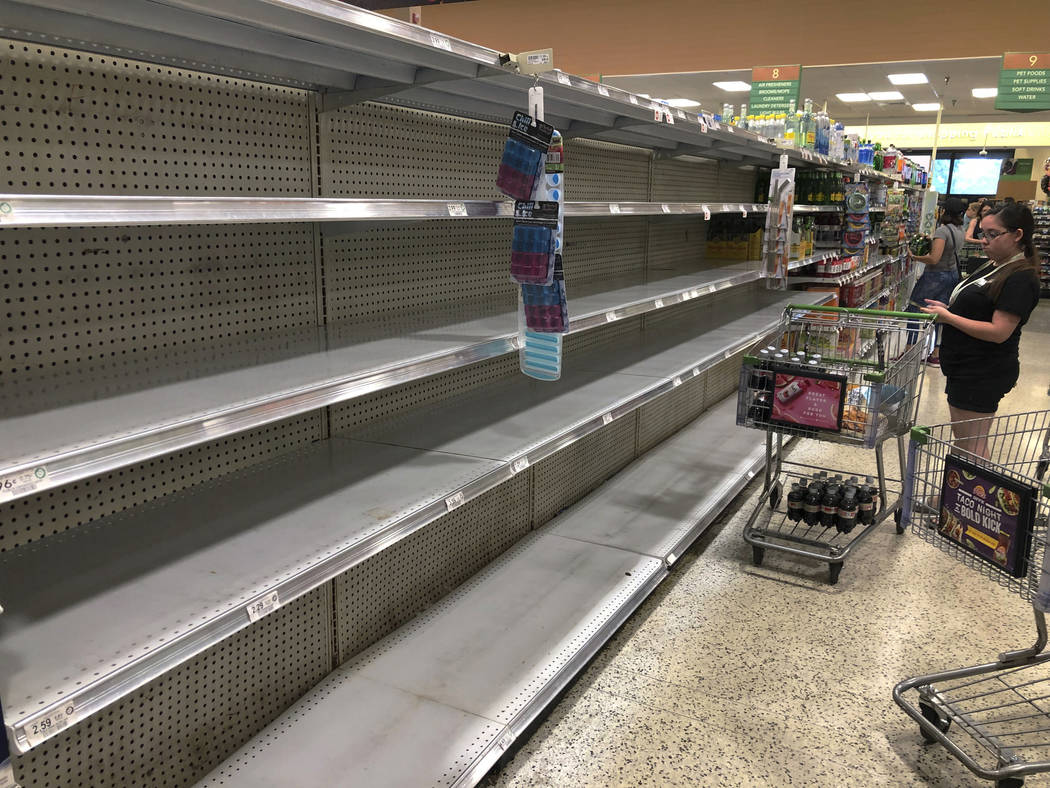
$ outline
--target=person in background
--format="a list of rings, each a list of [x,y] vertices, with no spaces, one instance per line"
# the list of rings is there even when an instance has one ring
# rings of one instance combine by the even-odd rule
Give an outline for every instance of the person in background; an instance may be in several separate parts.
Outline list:
[[[971,223],[966,233],[965,240],[972,243],[980,243],[981,238],[980,233],[982,219],[995,209],[991,201],[986,199],[980,201],[980,207],[975,221]]]
[[[1044,174],[1040,181],[1040,188],[1046,197],[1047,200],[1050,201],[1050,156],[1044,162]]]
[[[1007,204],[982,220],[983,244],[989,261],[954,288],[947,302],[929,298],[921,311],[934,315],[943,328],[941,366],[946,378],[946,392],[956,447],[987,459],[990,455],[987,437],[1001,398],[1015,386],[1019,375],[1019,343],[1021,329],[1038,303],[1040,294],[1039,265],[1034,246],[1034,218],[1030,209],[1021,203]]]
[[[962,218],[966,205],[960,198],[948,197],[941,211],[938,227],[933,236],[931,250],[928,255],[913,255],[911,259],[924,265],[922,273],[915,285],[906,311],[920,312],[928,301],[947,302],[950,294],[960,279],[959,266],[960,252],[964,242],[964,233],[962,229]],[[939,366],[939,330],[932,351],[927,359],[928,364]]]
[[[980,215],[980,211],[982,206],[982,202],[970,202],[964,215],[964,221],[965,241],[973,243],[977,240],[970,238],[973,231]]]

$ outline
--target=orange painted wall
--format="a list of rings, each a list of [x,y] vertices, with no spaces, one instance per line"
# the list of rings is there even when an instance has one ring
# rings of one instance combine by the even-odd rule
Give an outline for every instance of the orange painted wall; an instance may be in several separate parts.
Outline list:
[[[553,46],[558,68],[581,75],[655,73],[740,68],[776,63],[814,65],[999,55],[1006,51],[1045,51],[1050,37],[1050,0],[956,0],[933,2],[922,0],[903,4],[857,3],[834,0],[799,0],[785,4],[768,0],[476,0],[472,2],[423,7],[423,26],[502,51],[517,52]],[[851,7],[874,9],[861,25],[850,27]],[[523,21],[521,9],[526,6],[533,12]],[[893,34],[894,18],[901,31]]]

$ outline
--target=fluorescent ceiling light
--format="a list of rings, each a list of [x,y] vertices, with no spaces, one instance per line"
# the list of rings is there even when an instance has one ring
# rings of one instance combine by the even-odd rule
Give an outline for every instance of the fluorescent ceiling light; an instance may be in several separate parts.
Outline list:
[[[998,88],[975,88],[970,91],[972,95],[977,98],[982,98],[997,97]]]
[[[700,102],[683,98],[676,98],[674,99],[669,99],[666,103],[673,107],[680,108],[691,108],[700,106]]]
[[[839,93],[835,95],[840,101],[849,103],[850,102],[866,102],[872,100],[867,93]]]
[[[924,84],[928,82],[926,75],[922,73],[907,73],[903,74],[892,74],[888,75],[889,81],[895,85],[907,85]]]
[[[711,83],[715,86],[726,92],[741,92],[748,91],[752,88],[750,84],[742,81],[724,81]]]
[[[912,105],[913,109],[921,112],[936,111],[941,109],[941,103],[917,103]]]
[[[882,91],[878,92],[873,92],[867,93],[872,100],[879,101],[896,101],[903,100],[903,94],[898,91]]]

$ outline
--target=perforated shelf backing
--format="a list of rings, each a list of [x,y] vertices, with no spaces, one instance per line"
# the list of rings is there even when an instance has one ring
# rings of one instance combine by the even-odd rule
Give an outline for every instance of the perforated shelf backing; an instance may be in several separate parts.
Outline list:
[[[331,584],[326,584],[290,603],[94,716],[14,759],[16,778],[24,788],[127,788],[142,786],[172,787],[191,785],[262,729],[331,671]]]
[[[638,411],[638,453],[643,454],[687,425],[705,411],[707,404],[705,394],[707,373],[702,371],[699,376],[684,379],[682,384],[657,400],[642,406]]]
[[[379,640],[439,600],[503,553],[529,532],[531,525],[531,475],[531,471],[519,474],[350,570],[335,579],[335,617],[337,658],[340,664]]]
[[[719,168],[718,185],[718,190],[715,198],[720,202],[753,202],[756,177],[756,171],[754,167],[746,165],[736,165],[722,161]]]
[[[80,194],[215,194],[273,196],[312,196],[310,94],[306,91],[68,50],[0,39],[4,67],[0,76],[0,115],[9,119],[2,128],[0,189],[6,192]]]
[[[660,159],[653,162],[652,202],[714,202],[719,200],[721,196],[719,181],[720,172],[726,165],[716,161],[688,159]]]
[[[567,448],[533,466],[535,493],[533,516],[537,526],[545,524],[559,512],[579,500],[633,460],[635,456],[637,414],[632,412],[578,441]]]
[[[488,200],[505,199],[495,185],[496,169],[507,134],[506,125],[436,114],[384,104],[364,103],[320,114],[321,197],[383,197],[405,199],[465,199]]]
[[[717,266],[705,262],[707,224],[702,217],[655,217],[649,219],[648,265],[647,269],[651,279],[659,279],[662,271],[673,271],[686,265],[696,270]]]
[[[311,413],[224,438],[88,479],[0,505],[0,553],[95,521],[108,516],[255,465],[298,448],[307,446],[323,437],[324,422],[320,411]]]
[[[581,139],[570,139],[565,142],[566,199],[572,201],[648,201],[650,192],[649,184],[651,151],[598,141]]]
[[[708,371],[706,378],[705,400],[710,406],[737,392],[739,385],[739,374],[746,348],[717,364]]]
[[[621,217],[613,219],[567,218],[565,224],[565,244],[564,263],[567,291],[570,301],[570,311],[573,294],[582,288],[607,287],[611,278],[641,273],[644,269],[646,254],[646,221],[644,217]]]

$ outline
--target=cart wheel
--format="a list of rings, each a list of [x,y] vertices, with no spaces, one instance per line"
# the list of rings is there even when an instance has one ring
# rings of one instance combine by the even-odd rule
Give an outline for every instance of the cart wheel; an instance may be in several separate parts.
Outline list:
[[[995,784],[997,788],[1023,788],[1024,782],[1023,778],[1017,778],[1009,777],[997,780]]]
[[[770,488],[769,495],[769,505],[772,510],[776,510],[777,506],[778,506],[782,496],[783,486],[779,480]]]
[[[899,535],[904,533],[906,529],[901,523],[902,517],[902,512],[899,508],[894,511],[894,519],[896,526],[896,533]]]
[[[843,564],[840,560],[839,562],[829,563],[829,580],[831,585],[834,585],[838,583]]]
[[[756,566],[761,566],[764,558],[765,548],[754,545],[752,545],[753,551],[753,564]]]
[[[950,727],[950,720],[942,716],[940,712],[932,705],[920,702],[920,710],[924,718],[932,723],[943,733],[947,733]],[[920,728],[920,733],[925,741],[932,743],[936,741],[934,737],[927,733],[925,729]]]

